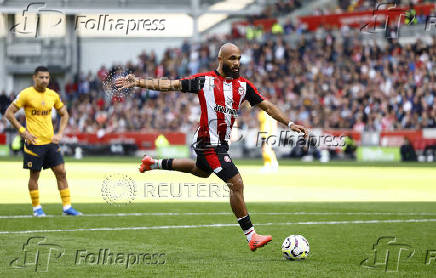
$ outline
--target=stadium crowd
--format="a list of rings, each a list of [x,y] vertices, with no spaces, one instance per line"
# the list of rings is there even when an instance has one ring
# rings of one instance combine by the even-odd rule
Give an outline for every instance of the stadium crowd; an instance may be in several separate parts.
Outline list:
[[[390,41],[384,49],[373,43],[365,46],[358,38],[358,30],[349,30],[337,37],[327,29],[324,36],[309,38],[302,34],[295,47],[285,40],[286,36],[274,36],[267,32],[260,41],[241,38],[235,41],[242,51],[241,75],[251,80],[263,94],[282,109],[297,123],[312,127],[353,129],[359,131],[375,131],[399,129],[436,128],[436,36],[430,46],[418,39],[416,43],[401,45],[395,40]],[[233,40],[233,37],[212,37],[195,49],[187,40],[179,48],[167,49],[160,60],[154,52],[144,50],[137,60],[108,68],[104,66],[97,72],[82,73],[73,80],[68,80],[64,88],[60,88],[55,80],[50,84],[61,93],[70,113],[68,132],[177,131],[192,132],[199,118],[200,112],[197,96],[178,92],[171,93],[137,89],[128,96],[113,95],[110,90],[105,90],[108,80],[129,73],[145,77],[167,77],[171,79],[185,77],[191,74],[215,69],[217,52],[223,41]],[[238,122],[240,126],[257,127],[257,118],[254,110],[242,109]],[[4,91],[0,98],[0,108],[2,113],[15,95],[6,96]],[[3,118],[0,129],[6,125]]]
[[[383,49],[375,45],[364,47],[360,41],[351,36],[341,42],[336,41],[334,36],[328,35],[324,38],[316,40],[302,39],[294,49],[282,39],[260,43],[243,40],[239,41],[242,53],[241,67],[242,73],[256,85],[265,96],[277,104],[297,122],[308,126],[330,128],[350,128],[361,131],[375,131],[408,128],[436,127],[436,67],[435,63],[436,51],[436,39],[429,47],[419,40],[416,44],[402,46],[396,42]],[[106,75],[115,76],[122,73],[115,67],[109,71],[104,66],[95,74],[90,73],[80,78],[79,82],[67,84],[65,90],[71,112],[70,128],[79,131],[94,131],[99,128],[107,128],[111,130],[163,130],[167,131],[174,130],[188,131],[198,120],[200,112],[196,96],[179,93],[161,93],[153,91],[139,90],[130,97],[120,98],[113,95],[109,102],[102,85]],[[178,78],[187,76],[194,73],[216,69],[216,54],[222,40],[214,37],[192,53],[188,42],[184,43],[180,49],[167,49],[161,61],[152,53],[143,52],[136,63],[130,63],[120,68],[139,76]],[[240,115],[240,122],[250,126],[258,126],[254,112],[246,109]]]

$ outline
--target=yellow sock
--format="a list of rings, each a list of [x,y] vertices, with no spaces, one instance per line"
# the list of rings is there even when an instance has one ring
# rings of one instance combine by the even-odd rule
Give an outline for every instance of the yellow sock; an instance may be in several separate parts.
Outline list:
[[[262,153],[264,164],[264,166],[269,166],[271,163],[271,151],[270,153],[269,148],[268,146],[264,146],[262,149]]]
[[[39,196],[39,190],[32,190],[30,191],[29,191],[32,202],[32,206],[35,207],[39,206],[40,205]]]
[[[62,203],[63,207],[68,206],[72,205],[71,204],[70,196],[70,192],[69,188],[64,189],[60,190],[60,194],[62,201]]]

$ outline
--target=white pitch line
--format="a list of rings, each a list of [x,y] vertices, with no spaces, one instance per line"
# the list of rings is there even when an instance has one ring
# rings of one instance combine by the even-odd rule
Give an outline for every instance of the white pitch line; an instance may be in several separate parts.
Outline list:
[[[65,232],[90,231],[112,231],[135,230],[149,230],[172,229],[202,228],[213,227],[222,227],[239,226],[239,224],[204,224],[202,225],[185,225],[163,226],[154,226],[132,227],[110,227],[90,228],[68,229],[39,230],[6,231],[0,231],[0,234],[18,234],[36,233]],[[432,222],[436,222],[436,219],[394,219],[392,220],[365,220],[343,221],[320,221],[298,222],[269,223],[256,223],[256,226],[287,225],[328,225],[351,224],[367,224],[390,223],[411,223]]]
[[[436,213],[427,213],[423,212],[419,213],[385,212],[252,212],[249,214],[256,215],[394,215],[417,216],[431,216],[436,215]],[[113,217],[136,216],[173,216],[196,215],[232,215],[232,212],[200,212],[196,213],[184,212],[177,213],[167,212],[157,212],[155,213],[112,213],[90,214],[85,214],[80,217]],[[31,215],[13,215],[9,216],[0,216],[0,219],[9,219],[30,218],[34,217]],[[66,217],[61,215],[48,215],[45,217]]]

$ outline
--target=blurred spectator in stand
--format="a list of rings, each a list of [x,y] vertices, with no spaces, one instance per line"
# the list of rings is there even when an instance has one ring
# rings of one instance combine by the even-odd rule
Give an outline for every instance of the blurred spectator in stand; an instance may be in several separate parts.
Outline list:
[[[400,150],[401,158],[402,161],[417,161],[417,156],[414,148],[408,138],[404,138],[404,142],[402,146],[401,144]]]
[[[65,91],[68,105],[72,105],[71,104],[76,97],[77,95],[78,90],[78,86],[77,82],[73,82],[70,78],[66,83],[65,86]]]
[[[2,93],[0,95],[0,114],[3,115],[8,107],[10,105],[11,101],[4,90],[2,90]]]

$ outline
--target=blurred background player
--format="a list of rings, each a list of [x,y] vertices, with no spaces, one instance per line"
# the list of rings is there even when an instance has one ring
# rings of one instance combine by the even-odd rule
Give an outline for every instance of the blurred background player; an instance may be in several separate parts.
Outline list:
[[[262,173],[275,172],[278,170],[278,163],[276,155],[271,145],[272,140],[266,140],[272,135],[276,135],[277,127],[277,122],[263,110],[258,112],[258,120],[260,125],[259,130],[261,135],[262,145],[262,155],[264,166],[261,170]]]
[[[41,169],[51,168],[57,180],[58,187],[62,201],[64,215],[70,215],[74,216],[82,214],[71,207],[70,192],[66,178],[66,173],[64,165],[64,161],[58,145],[61,139],[69,117],[67,110],[57,93],[47,87],[50,80],[50,74],[46,67],[40,66],[35,69],[33,76],[33,86],[25,89],[21,91],[5,113],[6,117],[19,132],[25,141],[23,168],[30,170],[30,176],[28,184],[29,193],[32,201],[33,215],[37,217],[41,217],[46,216],[40,204],[38,185],[38,181]],[[58,133],[54,134],[51,114],[53,107],[57,110],[60,116],[60,123]],[[25,109],[26,127],[21,126],[14,114],[22,108]]]

